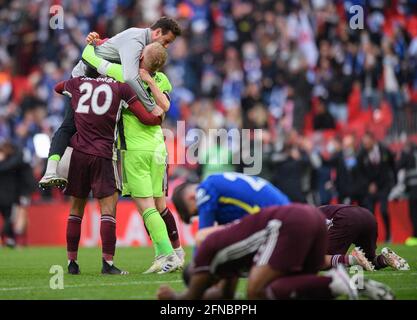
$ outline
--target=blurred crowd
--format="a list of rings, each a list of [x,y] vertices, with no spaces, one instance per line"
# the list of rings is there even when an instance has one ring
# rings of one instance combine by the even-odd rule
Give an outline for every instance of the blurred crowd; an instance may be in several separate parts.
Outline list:
[[[50,139],[62,120],[68,101],[52,92],[56,81],[68,78],[85,44],[84,38],[92,29],[103,37],[110,37],[132,26],[147,27],[161,15],[168,15],[179,21],[184,33],[169,48],[169,61],[164,69],[173,85],[172,102],[165,126],[175,131],[177,120],[185,120],[186,129],[235,128],[263,129],[263,176],[279,187],[295,201],[323,204],[337,198],[344,203],[357,202],[371,208],[380,201],[382,214],[386,217],[386,204],[390,194],[402,195],[406,192],[417,200],[417,191],[410,187],[409,175],[400,170],[417,170],[412,155],[414,149],[412,141],[417,128],[417,0],[333,0],[216,0],[88,0],[0,0],[0,145],[13,144],[13,148],[32,169],[35,179],[43,173]],[[212,164],[197,166],[171,166],[171,177],[190,174],[186,169],[193,169],[201,178],[213,171],[242,170],[241,166]],[[50,8],[54,5],[63,6],[64,29],[50,28]],[[363,28],[353,28],[351,21],[362,23],[351,8],[356,5],[363,9]],[[391,142],[400,139],[402,146],[390,152]],[[213,152],[229,152],[227,146],[218,145]],[[0,158],[0,166],[9,159],[5,156]],[[49,191],[40,195],[45,198],[52,196]]]

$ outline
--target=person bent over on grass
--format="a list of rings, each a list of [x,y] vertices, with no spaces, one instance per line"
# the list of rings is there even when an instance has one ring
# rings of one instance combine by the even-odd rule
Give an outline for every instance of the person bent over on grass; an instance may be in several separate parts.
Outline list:
[[[181,218],[186,223],[190,223],[192,216],[198,216],[199,220],[199,230],[210,227],[216,224],[225,224],[241,218],[249,214],[257,214],[262,208],[274,205],[286,205],[291,202],[286,195],[266,180],[256,176],[251,176],[235,172],[227,172],[210,175],[199,184],[188,182],[184,182],[175,188],[172,198],[174,204]]]
[[[377,229],[377,223],[375,218],[371,212],[367,209],[362,207],[351,205],[342,205],[327,205],[319,207],[320,211],[326,216],[326,221],[328,228],[328,233],[329,243],[323,269],[327,269],[331,267],[335,267],[339,264],[346,266],[359,265],[368,271],[378,270],[389,266],[396,270],[410,270],[410,267],[406,260],[398,255],[391,249],[386,247],[381,250],[381,254],[376,255]],[[349,255],[346,254],[352,244],[356,246]]]
[[[169,286],[160,286],[157,295],[159,299],[228,299],[233,298],[239,277],[248,276],[247,299],[332,299],[341,295],[346,295],[353,299],[358,299],[358,290],[351,286],[349,277],[341,265],[322,275],[317,274],[322,266],[327,243],[326,225],[324,217],[316,208],[306,205],[294,204],[284,206],[274,206],[262,209],[259,214],[246,216],[239,221],[225,226],[218,226],[218,230],[208,234],[199,247],[189,271],[189,282],[186,291],[178,295]],[[390,289],[383,284],[370,280],[365,280],[361,293],[370,298],[394,299]]]

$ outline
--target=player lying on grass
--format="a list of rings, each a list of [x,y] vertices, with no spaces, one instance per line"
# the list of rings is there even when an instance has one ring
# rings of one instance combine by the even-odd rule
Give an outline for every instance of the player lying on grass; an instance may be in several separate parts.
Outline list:
[[[163,133],[160,124],[149,126],[142,123],[128,110],[123,110],[122,115],[122,128],[119,139],[122,158],[123,176],[123,195],[132,197],[136,204],[139,212],[142,216],[155,248],[155,258],[153,264],[145,273],[151,273],[156,272],[163,273],[175,271],[183,266],[185,253],[180,244],[178,230],[173,216],[166,204],[165,193],[167,185],[165,180],[167,168],[166,160],[167,154]],[[151,98],[155,97],[167,110],[170,104],[169,95],[172,87],[167,77],[159,71],[153,77],[142,67],[140,71],[144,86],[149,92]],[[95,55],[93,46],[88,45],[83,52],[83,60],[90,64],[94,61],[102,59]],[[113,76],[118,80],[122,80],[122,68],[119,64],[113,71]],[[164,64],[167,57],[165,49],[158,57]],[[101,64],[100,60],[96,61],[95,64]]]
[[[155,103],[155,100],[150,98],[150,95],[143,86],[139,70],[140,59],[142,52],[146,45],[155,42],[159,43],[166,48],[181,34],[181,30],[178,24],[175,20],[165,17],[161,17],[149,28],[130,28],[116,35],[95,49],[98,56],[107,60],[103,60],[98,64],[94,66],[100,74],[109,76],[115,78],[113,74],[114,70],[120,68],[115,64],[109,64],[107,61],[118,63],[122,65],[122,80],[130,85],[145,108],[156,116],[162,115],[163,111],[162,106]],[[67,181],[65,178],[58,176],[57,171],[58,162],[63,155],[73,134],[73,123],[71,113],[65,116],[64,121],[54,135],[51,144],[46,171],[39,183],[40,187],[48,187],[65,185]],[[88,67],[82,60],[74,68],[72,72],[72,77],[82,76],[86,74]],[[92,33],[86,38],[89,42],[93,41],[100,36],[96,33]]]
[[[59,93],[67,95],[71,98],[71,107],[74,111],[74,120],[76,132],[71,139],[72,152],[70,158],[68,177],[68,184],[64,194],[71,196],[71,207],[67,227],[67,237],[68,273],[77,275],[80,271],[77,262],[78,247],[80,238],[81,224],[85,206],[90,190],[94,197],[98,199],[102,216],[100,230],[102,242],[102,274],[124,274],[128,273],[117,268],[113,263],[116,241],[116,205],[118,198],[118,192],[121,188],[116,165],[117,156],[115,146],[119,119],[123,107],[127,108],[138,117],[149,117],[142,104],[140,104],[135,93],[127,84],[123,84],[107,77],[90,78],[86,77],[76,77],[58,84],[55,89]],[[152,72],[160,68],[157,52],[164,49],[159,43],[144,50],[150,51],[143,60],[143,65],[153,65]],[[155,62],[148,62],[148,59]]]
[[[233,299],[239,277],[248,275],[247,292],[247,299],[332,299],[345,294],[351,299],[358,299],[358,290],[353,286],[343,266],[332,269],[323,275],[318,275],[324,259],[327,241],[325,219],[318,209],[307,205],[292,204],[285,206],[274,206],[262,209],[259,214],[245,216],[240,221],[220,227],[218,231],[210,234],[200,245],[191,267],[189,284],[185,292],[177,294],[169,286],[161,286],[157,293],[158,299]],[[389,288],[383,284],[366,279],[359,293],[369,298],[390,300],[394,298]]]
[[[261,208],[273,205],[285,205],[291,203],[286,195],[267,181],[259,177],[245,175],[240,173],[232,172],[214,174],[209,176],[199,184],[186,182],[178,186],[173,193],[172,200],[181,218],[185,223],[189,223],[193,216],[199,216],[199,229],[207,228],[212,226],[216,223],[221,224],[229,223],[246,215],[258,213]]]
[[[339,264],[350,266],[359,264],[366,270],[371,271],[389,266],[396,270],[409,270],[410,266],[405,259],[399,256],[391,249],[386,247],[381,250],[381,254],[376,255],[377,227],[377,223],[373,214],[368,210],[359,206],[345,205],[327,205],[318,207],[326,217],[326,222],[328,226],[328,230],[329,244],[325,261],[324,269],[334,267]],[[346,254],[349,248],[353,243],[356,247],[353,250],[350,255]]]

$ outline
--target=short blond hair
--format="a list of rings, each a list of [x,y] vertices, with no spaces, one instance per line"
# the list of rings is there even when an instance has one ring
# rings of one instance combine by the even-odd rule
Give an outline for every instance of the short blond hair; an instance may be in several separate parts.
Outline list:
[[[153,73],[161,69],[165,64],[168,56],[167,51],[159,42],[155,42],[146,46],[143,53],[144,55],[143,59],[144,67],[151,73]]]

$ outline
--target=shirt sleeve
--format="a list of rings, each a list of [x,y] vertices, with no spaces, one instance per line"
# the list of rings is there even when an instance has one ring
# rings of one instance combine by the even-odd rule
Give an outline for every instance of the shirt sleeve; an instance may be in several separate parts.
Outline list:
[[[197,189],[196,198],[198,211],[199,221],[199,229],[201,229],[213,226],[215,223],[215,215],[217,208],[217,197],[213,193],[209,191],[207,187],[201,186]]]
[[[147,112],[143,105],[136,99],[131,103],[130,103],[128,107],[131,112],[138,118],[140,122],[144,124],[149,126],[160,125],[162,122],[162,118],[158,116],[156,116],[151,113]]]
[[[132,104],[136,101],[138,100],[136,93],[133,90],[129,85],[120,83],[119,86],[119,90],[120,98],[127,103],[123,106],[126,108],[128,108],[130,104]]]
[[[133,45],[131,43],[127,43],[119,48],[119,54],[123,70],[123,75],[125,82],[130,85],[135,92],[139,99],[143,104],[147,111],[152,111],[155,106],[155,103],[148,93],[144,87],[141,79],[139,75],[139,59],[144,47],[144,45],[138,42]]]
[[[65,82],[67,81],[62,81],[58,83],[57,83],[54,88],[55,92],[59,94],[62,94],[64,90]]]

